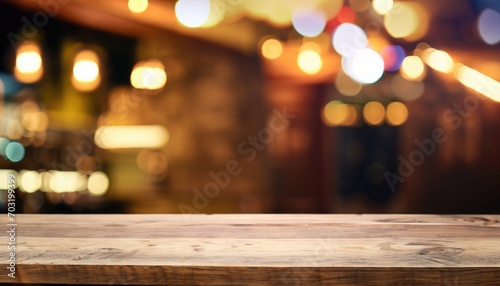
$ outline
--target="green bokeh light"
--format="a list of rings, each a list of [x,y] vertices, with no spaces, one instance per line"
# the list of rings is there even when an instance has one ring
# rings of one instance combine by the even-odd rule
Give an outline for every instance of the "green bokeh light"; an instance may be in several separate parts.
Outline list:
[[[24,158],[25,154],[25,149],[23,145],[18,142],[10,142],[6,147],[5,151],[5,155],[10,161],[14,162],[18,162],[22,160]]]

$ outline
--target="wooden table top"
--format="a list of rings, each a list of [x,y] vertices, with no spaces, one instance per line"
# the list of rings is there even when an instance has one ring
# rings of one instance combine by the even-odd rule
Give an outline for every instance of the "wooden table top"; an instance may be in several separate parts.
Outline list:
[[[18,214],[16,218],[16,278],[7,277],[6,266],[8,241],[3,230],[0,245],[2,255],[0,283],[34,283],[160,285],[176,284],[191,285],[251,284],[260,285],[500,285],[500,215],[307,215],[301,214],[285,215],[38,215]],[[7,214],[2,222],[7,225]]]

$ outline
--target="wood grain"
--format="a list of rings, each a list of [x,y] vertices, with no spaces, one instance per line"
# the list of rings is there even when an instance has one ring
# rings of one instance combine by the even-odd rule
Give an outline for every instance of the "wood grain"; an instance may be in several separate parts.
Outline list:
[[[427,215],[17,215],[17,250],[16,280],[6,276],[7,240],[3,231],[0,247],[5,256],[1,265],[4,273],[0,278],[0,283],[46,283],[121,285],[377,285],[500,285],[500,215],[457,215],[449,216]]]

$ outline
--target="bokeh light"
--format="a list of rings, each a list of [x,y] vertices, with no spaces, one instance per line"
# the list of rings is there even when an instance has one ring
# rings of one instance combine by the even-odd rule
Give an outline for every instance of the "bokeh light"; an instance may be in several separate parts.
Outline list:
[[[138,148],[158,148],[163,146],[169,141],[169,133],[162,125],[134,125],[132,126],[102,126],[97,129],[95,135],[95,142],[98,147],[105,149]]]
[[[20,172],[19,177],[19,188],[23,191],[29,193],[33,193],[40,189],[41,188],[42,180],[39,173],[35,171],[29,171],[25,170]]]
[[[405,78],[411,80],[422,80],[425,75],[425,66],[421,59],[419,57],[415,56],[407,56],[403,61],[401,65],[400,72],[401,75]]]
[[[49,181],[50,190],[57,193],[61,193],[82,191],[86,189],[87,185],[87,177],[83,174],[79,172],[73,171],[53,171]]]
[[[292,23],[294,28],[297,32],[303,36],[308,37],[314,37],[319,35],[324,30],[326,23],[326,17],[322,11],[316,10],[311,10],[297,9],[293,14],[292,19]]]
[[[221,22],[225,17],[227,11],[228,5],[220,5],[222,4],[216,1],[210,0],[210,9],[209,14],[206,20],[202,25],[201,27],[206,28],[212,27],[215,26]]]
[[[497,102],[500,102],[500,82],[497,81],[481,73],[476,70],[461,64],[457,64],[457,70],[455,76],[462,84],[487,97]]]
[[[454,62],[450,55],[447,53],[443,51],[439,50],[433,50],[428,53],[428,54],[424,59],[426,58],[426,63],[432,68],[437,71],[445,73],[450,73],[453,71],[454,67]]]
[[[297,63],[300,69],[304,72],[308,74],[314,74],[318,73],[321,69],[323,64],[322,61],[321,57],[318,52],[317,52],[313,50],[304,50],[299,52],[297,59]]]
[[[384,69],[387,71],[397,71],[400,67],[406,55],[405,51],[404,50],[401,46],[397,45],[390,45],[383,48],[382,49],[380,53],[384,61]]]
[[[361,84],[355,81],[348,76],[341,70],[340,69],[336,76],[335,83],[336,89],[342,94],[346,96],[352,96],[356,95],[360,92],[362,88]]]
[[[402,125],[407,120],[408,116],[408,110],[406,106],[403,103],[399,102],[392,102],[387,106],[386,113],[386,120],[390,125],[397,126]]]
[[[393,8],[394,2],[393,0],[373,0],[372,6],[376,13],[377,13],[380,15],[385,15]]]
[[[356,124],[358,120],[358,115],[356,107],[351,104],[345,104],[338,100],[334,100],[327,103],[323,109],[322,116],[323,121],[326,125],[331,127],[338,126],[351,126]]]
[[[384,121],[385,113],[385,109],[384,107],[381,103],[373,101],[372,102],[368,102],[364,107],[363,112],[363,117],[366,123],[370,125],[380,125]]]
[[[148,0],[129,0],[128,3],[128,7],[131,12],[138,13],[142,13],[147,9],[148,5]]]
[[[47,130],[49,123],[48,117],[47,114],[41,111],[37,111],[29,113],[28,113],[22,116],[22,124],[26,130],[31,131],[43,131]]]
[[[13,162],[19,162],[24,158],[25,154],[25,150],[24,146],[20,143],[15,141],[8,143],[5,149],[5,154],[6,158]]]
[[[210,14],[211,8],[211,4],[209,0],[179,0],[175,5],[175,14],[178,21],[183,25],[187,27],[192,28],[201,27],[208,19]]]
[[[417,40],[425,35],[429,26],[429,17],[425,9],[417,3],[407,2],[396,2],[391,10],[384,16],[384,26],[390,35],[395,38],[403,38],[409,41]]]
[[[156,60],[149,60],[140,62],[135,65],[131,74],[131,84],[134,88],[141,89],[153,90],[160,89],[165,85],[167,80],[167,76],[163,65],[160,61]]]
[[[268,59],[275,59],[281,56],[283,49],[281,42],[276,39],[268,39],[266,40],[265,40],[261,47],[261,52],[264,57]]]
[[[332,40],[332,44],[336,52],[345,57],[351,57],[355,54],[357,50],[368,47],[368,40],[366,35],[364,31],[358,26],[354,24],[348,23],[344,23],[337,27],[333,34]]]
[[[15,78],[19,81],[25,83],[33,83],[37,81],[42,77],[43,73],[43,67],[40,49],[36,43],[32,42],[25,42],[19,46],[17,50],[16,61],[16,65],[14,71]]]
[[[87,183],[87,189],[91,195],[99,196],[104,194],[108,191],[109,185],[109,179],[107,175],[105,173],[101,172],[93,172],[89,177]]]
[[[479,34],[483,41],[489,45],[493,45],[500,42],[500,15],[497,11],[490,9],[486,9],[481,12],[478,21],[478,28]]]
[[[384,62],[380,54],[369,48],[364,48],[356,51],[353,58],[344,58],[342,63],[342,67],[345,73],[349,76],[354,80],[362,84],[370,84],[374,83],[379,80],[382,76],[384,71]]]
[[[97,88],[101,80],[99,72],[99,60],[98,56],[94,51],[90,50],[83,50],[78,53],[75,58],[73,68],[73,72],[72,83],[75,88],[82,91],[91,91]]]

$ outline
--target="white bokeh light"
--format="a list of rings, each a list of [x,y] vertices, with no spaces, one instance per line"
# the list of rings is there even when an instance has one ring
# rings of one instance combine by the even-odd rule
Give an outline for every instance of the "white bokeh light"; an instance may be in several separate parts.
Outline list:
[[[480,15],[478,21],[478,27],[479,33],[484,42],[490,45],[497,44],[500,40],[500,14],[493,10],[489,9],[485,9]]]
[[[315,37],[322,33],[325,27],[326,23],[326,17],[323,12],[315,10],[297,10],[292,17],[292,22],[293,26],[297,32],[303,36],[308,37]]]
[[[359,26],[352,24],[348,23],[344,23],[339,26],[333,33],[332,42],[333,46],[337,53],[345,57],[350,57],[354,55],[358,49],[366,48],[368,45],[368,40],[366,34]]]
[[[353,57],[343,58],[342,67],[343,71],[348,75],[354,80],[362,84],[371,84],[377,81],[382,77],[384,70],[384,62],[382,57],[377,52],[372,49],[368,48],[364,48],[356,51]]]
[[[175,6],[175,13],[177,18],[179,22],[185,26],[192,28],[200,27],[207,21],[210,14],[210,7],[211,5],[209,0],[179,0]]]

